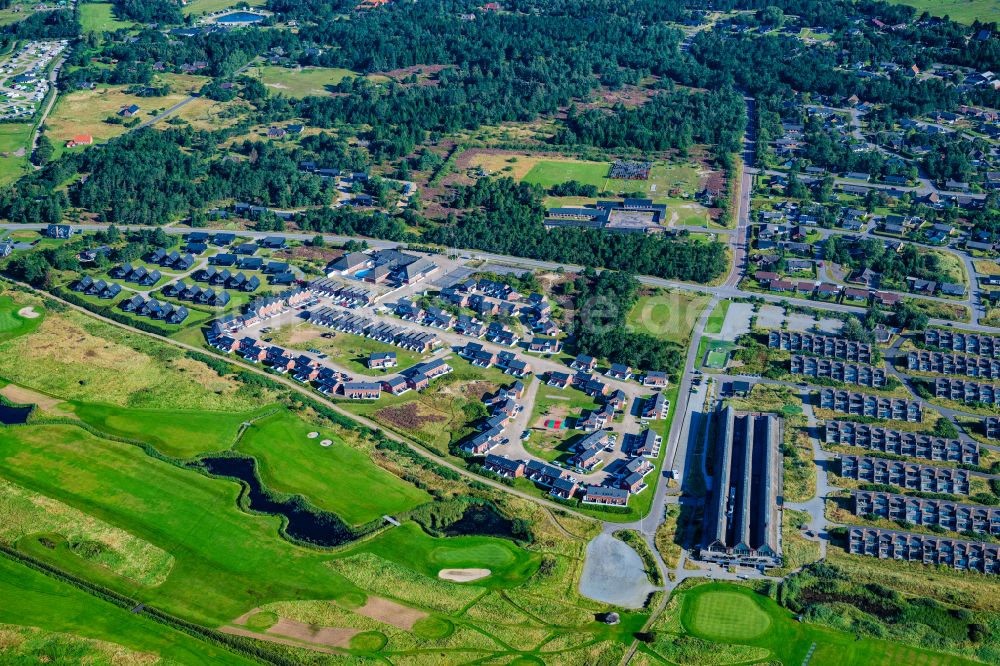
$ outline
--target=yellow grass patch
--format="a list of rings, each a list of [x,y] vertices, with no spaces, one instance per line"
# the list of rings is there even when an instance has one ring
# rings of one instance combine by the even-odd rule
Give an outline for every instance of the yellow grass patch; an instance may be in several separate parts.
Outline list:
[[[90,639],[66,633],[44,631],[35,627],[12,625],[0,625],[0,661],[7,663],[5,655],[11,657],[14,663],[29,663],[32,658],[23,653],[29,642],[43,645],[42,650],[46,652],[50,649],[68,654],[81,660],[77,663],[96,664],[111,664],[115,666],[142,666],[159,662],[160,658],[154,654],[135,651],[115,643]],[[47,654],[33,654],[38,663],[45,663],[53,658]]]
[[[357,608],[355,612],[375,620],[406,630],[411,630],[416,622],[428,616],[426,612],[408,607],[381,597],[369,596],[364,606]]]
[[[993,261],[985,260],[976,260],[974,263],[974,267],[977,274],[984,275],[1000,275],[1000,264]]]
[[[169,553],[123,530],[56,500],[0,479],[0,537],[11,542],[32,534],[55,533],[62,535],[71,544],[82,542],[98,542],[106,550],[92,560],[117,574],[145,585],[159,585],[164,581],[173,565],[174,559]]]

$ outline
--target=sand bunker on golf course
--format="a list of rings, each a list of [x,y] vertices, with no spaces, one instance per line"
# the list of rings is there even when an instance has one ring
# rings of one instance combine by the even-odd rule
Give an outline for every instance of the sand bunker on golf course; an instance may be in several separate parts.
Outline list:
[[[482,568],[455,568],[453,569],[444,569],[440,571],[438,575],[442,579],[454,582],[469,582],[485,578],[491,574],[491,570]]]
[[[26,319],[31,319],[38,318],[41,314],[35,310],[33,306],[22,307],[18,312],[18,315]]]

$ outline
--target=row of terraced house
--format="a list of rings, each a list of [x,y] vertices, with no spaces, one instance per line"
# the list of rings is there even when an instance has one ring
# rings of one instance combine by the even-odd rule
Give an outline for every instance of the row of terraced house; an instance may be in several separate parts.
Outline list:
[[[924,333],[924,341],[926,345],[957,352],[994,357],[1000,356],[1000,338],[980,334],[959,332],[941,329],[927,329]]]
[[[207,334],[210,343],[224,335],[233,335],[246,328],[261,323],[277,316],[295,307],[304,307],[316,302],[316,297],[305,289],[295,288],[265,297],[258,298],[248,304],[245,313],[227,315],[214,321]]]
[[[897,398],[891,398],[838,389],[824,388],[819,391],[819,407],[837,412],[874,418],[890,419],[917,423],[922,422],[923,415],[920,402]]]
[[[979,464],[979,445],[975,442],[941,438],[928,434],[895,430],[882,427],[845,421],[828,421],[825,426],[825,443],[830,444],[850,446],[902,456],[975,465]]]
[[[973,382],[959,379],[937,378],[935,382],[935,396],[959,402],[997,404],[1000,399],[1000,388],[992,385]]]
[[[813,356],[796,355],[791,356],[790,365],[791,373],[820,378],[825,378],[841,382],[876,388],[883,388],[886,384],[886,374],[883,369],[868,365],[862,365]]]
[[[963,469],[936,467],[898,460],[852,455],[839,456],[842,477],[870,483],[893,485],[902,488],[920,492],[968,495],[970,491],[969,471]]]
[[[1000,545],[975,541],[962,540],[896,531],[862,527],[850,527],[848,531],[848,551],[852,554],[905,561],[918,562],[929,565],[945,566],[960,571],[970,570],[988,574],[1000,574]]]
[[[775,349],[796,352],[806,352],[814,355],[859,363],[871,364],[873,356],[871,344],[844,339],[846,338],[806,333],[783,331],[770,331],[768,335],[768,347]]]
[[[874,516],[890,520],[905,522],[924,527],[936,527],[951,531],[960,532],[970,531],[985,534],[996,535],[1000,534],[1000,507],[992,507],[959,503],[948,500],[929,499],[885,492],[854,490],[852,494],[853,513],[857,516]]]
[[[926,351],[912,351],[907,354],[907,366],[909,371],[916,371],[931,372],[940,374],[961,375],[977,378],[995,379],[1000,378],[1000,359],[995,359],[991,357]]]
[[[415,352],[426,353],[443,343],[438,335],[381,322],[360,315],[324,306],[308,312],[309,322],[318,326],[326,327],[343,332],[366,337],[377,341],[398,346]]]

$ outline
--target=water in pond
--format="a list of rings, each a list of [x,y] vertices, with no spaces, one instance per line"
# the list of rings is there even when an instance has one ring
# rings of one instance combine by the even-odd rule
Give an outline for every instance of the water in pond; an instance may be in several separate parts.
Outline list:
[[[578,589],[582,595],[588,598],[628,608],[641,608],[648,596],[655,588],[649,583],[641,557],[628,545],[609,534],[603,532],[588,544],[584,565]]]
[[[0,424],[10,425],[15,424],[21,424],[26,423],[29,416],[33,408],[31,406],[25,407],[16,407],[0,404]]]
[[[265,17],[264,15],[253,13],[251,12],[239,11],[221,17],[216,20],[217,23],[229,24],[246,23],[255,23],[263,21]]]
[[[286,533],[292,538],[328,547],[338,546],[353,541],[356,537],[353,531],[335,514],[309,508],[299,501],[277,502],[265,493],[255,473],[255,460],[247,458],[203,458],[201,462],[210,474],[238,479],[246,483],[249,506],[254,511],[275,515],[284,515],[287,519]]]
[[[463,536],[492,536],[511,539],[515,537],[513,530],[513,525],[511,521],[496,511],[490,504],[471,504],[464,512],[461,519],[449,525],[441,531],[448,537]]]

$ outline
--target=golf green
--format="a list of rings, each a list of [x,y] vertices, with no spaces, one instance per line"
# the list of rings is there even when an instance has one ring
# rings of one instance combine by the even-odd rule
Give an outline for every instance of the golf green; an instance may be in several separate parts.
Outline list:
[[[17,313],[26,305],[14,301],[10,296],[0,296],[0,341],[6,341],[30,332],[36,328],[42,321],[42,312],[40,308],[34,308],[35,317],[24,317]]]
[[[772,622],[769,616],[750,596],[736,592],[717,590],[698,595],[689,601],[691,605],[688,621],[693,632],[704,637],[729,642],[736,642],[754,638],[766,632]]]

